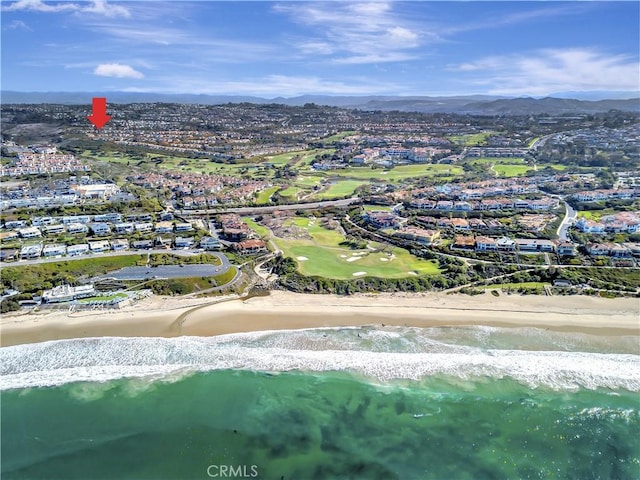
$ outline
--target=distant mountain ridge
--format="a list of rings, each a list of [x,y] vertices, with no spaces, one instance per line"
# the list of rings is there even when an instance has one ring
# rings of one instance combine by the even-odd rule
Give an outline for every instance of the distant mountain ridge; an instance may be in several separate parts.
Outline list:
[[[582,100],[567,98],[548,97],[544,98],[521,97],[515,98],[481,95],[454,96],[352,96],[306,95],[287,98],[279,97],[271,99],[251,96],[190,94],[166,94],[123,92],[30,92],[2,91],[1,96],[2,104],[34,104],[45,103],[68,104],[91,104],[91,97],[106,97],[109,103],[175,103],[206,104],[210,105],[232,103],[279,104],[294,106],[299,106],[311,103],[322,105],[373,111],[397,111],[431,113],[460,113],[493,115],[540,114],[595,113],[616,110],[640,112],[640,98],[596,100]]]

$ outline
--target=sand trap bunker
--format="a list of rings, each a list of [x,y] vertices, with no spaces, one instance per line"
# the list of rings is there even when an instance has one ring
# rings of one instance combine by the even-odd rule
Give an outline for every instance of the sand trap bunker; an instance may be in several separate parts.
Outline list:
[[[367,274],[367,272],[362,271],[360,272],[356,272],[351,275],[355,276],[362,276]]]
[[[361,259],[361,257],[357,256],[353,256],[355,257],[351,257],[347,259],[347,262],[351,262]]]
[[[419,275],[415,272],[411,271],[406,273],[410,274],[409,275],[417,276]]]
[[[341,254],[340,257],[343,258],[347,258],[347,255]]]
[[[380,258],[380,261],[384,262],[388,262],[390,260],[387,258]]]
[[[299,256],[295,258],[298,258],[296,259],[300,261],[304,261],[308,260],[308,258],[303,256]]]

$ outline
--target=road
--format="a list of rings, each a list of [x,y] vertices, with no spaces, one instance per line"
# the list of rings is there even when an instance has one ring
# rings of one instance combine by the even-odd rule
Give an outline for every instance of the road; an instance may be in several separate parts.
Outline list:
[[[562,241],[569,241],[568,230],[575,221],[577,217],[577,212],[561,197],[559,197],[565,206],[565,216],[558,228],[557,232],[558,238]]]
[[[536,150],[544,145],[548,139],[552,137],[557,134],[553,133],[555,134],[549,134],[539,138],[534,141],[529,148],[530,152],[532,150]]]
[[[155,267],[145,267],[139,266],[123,268],[95,278],[98,279],[108,279],[138,281],[160,278],[164,279],[171,278],[208,277],[219,275],[226,272],[230,265],[222,266],[215,266],[211,264],[198,264],[192,265],[184,264],[182,265],[163,265]]]
[[[228,213],[246,214],[259,213],[268,213],[279,210],[310,210],[329,207],[342,207],[357,203],[360,201],[359,197],[351,197],[346,199],[322,201],[318,202],[292,204],[255,207],[242,207],[215,209],[185,210],[181,210],[179,213],[180,216],[189,216],[212,215]]]

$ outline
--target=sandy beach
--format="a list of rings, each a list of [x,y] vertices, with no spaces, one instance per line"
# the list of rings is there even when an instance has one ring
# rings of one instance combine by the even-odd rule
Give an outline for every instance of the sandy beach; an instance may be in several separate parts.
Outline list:
[[[640,335],[640,300],[635,298],[608,299],[585,296],[526,296],[514,295],[495,297],[490,294],[473,296],[430,293],[420,294],[374,294],[347,296],[298,294],[274,290],[270,295],[243,300],[237,299],[211,304],[212,298],[192,299],[179,299],[168,297],[152,297],[120,310],[108,311],[83,311],[71,313],[59,310],[44,310],[34,313],[4,315],[0,325],[0,344],[4,346],[69,338],[108,336],[159,336],[170,337],[182,335],[207,336],[249,331],[369,325],[410,326],[422,327],[435,326],[484,325],[499,326],[524,326],[612,335]]]

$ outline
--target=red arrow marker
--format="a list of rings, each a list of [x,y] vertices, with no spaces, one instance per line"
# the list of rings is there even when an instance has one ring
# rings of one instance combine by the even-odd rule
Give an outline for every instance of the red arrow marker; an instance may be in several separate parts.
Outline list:
[[[100,97],[94,97],[92,100],[92,115],[86,117],[98,130],[102,128],[112,117],[106,114],[106,98]]]

